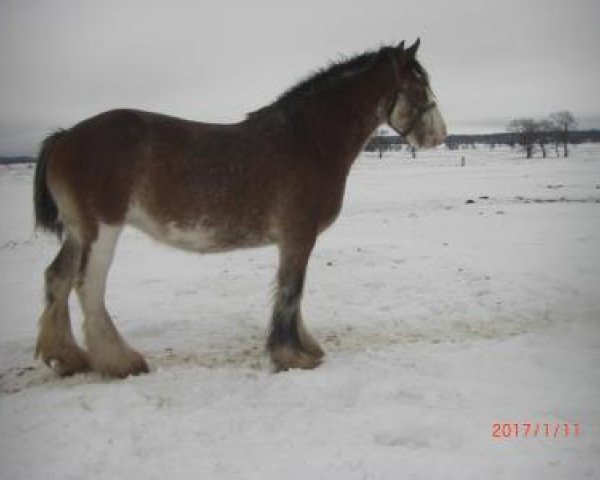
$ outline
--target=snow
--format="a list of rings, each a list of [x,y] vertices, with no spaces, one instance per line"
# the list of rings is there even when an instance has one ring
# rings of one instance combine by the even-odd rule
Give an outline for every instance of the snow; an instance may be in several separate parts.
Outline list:
[[[525,159],[509,149],[420,152],[415,161],[404,152],[359,158],[349,178],[344,209],[338,221],[320,238],[310,263],[304,305],[306,323],[327,350],[326,362],[316,370],[273,374],[263,349],[277,258],[274,248],[202,256],[163,247],[134,230],[125,231],[110,275],[107,304],[126,339],[146,355],[152,370],[148,375],[112,381],[92,373],[61,379],[32,357],[42,300],[42,272],[57,251],[56,239],[32,233],[31,170],[25,166],[0,167],[0,478],[5,479],[138,479],[276,479],[406,479],[600,478],[600,294],[600,145],[582,145],[573,149],[571,159]],[[579,436],[492,438],[493,423],[579,423]],[[80,312],[73,315],[79,337]]]

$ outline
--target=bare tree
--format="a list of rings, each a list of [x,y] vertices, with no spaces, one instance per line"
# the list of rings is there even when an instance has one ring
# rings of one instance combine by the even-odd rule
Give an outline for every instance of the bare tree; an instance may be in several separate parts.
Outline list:
[[[563,153],[564,157],[568,157],[568,143],[570,139],[570,132],[574,129],[577,124],[576,119],[570,111],[565,110],[553,113],[550,115],[550,119],[554,125],[558,140],[563,144]]]
[[[527,158],[532,158],[535,147],[536,139],[537,139],[538,125],[534,119],[530,118],[518,118],[510,121],[507,127],[507,131],[515,135],[517,143],[524,149]]]
[[[543,159],[547,157],[547,153],[546,146],[551,141],[554,134],[555,127],[552,121],[548,120],[542,120],[536,123],[537,135],[537,142],[542,152]]]

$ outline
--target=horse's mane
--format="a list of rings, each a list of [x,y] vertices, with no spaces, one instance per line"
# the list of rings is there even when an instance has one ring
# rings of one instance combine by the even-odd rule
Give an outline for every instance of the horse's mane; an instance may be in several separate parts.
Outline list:
[[[349,57],[343,57],[314,72],[284,92],[272,103],[248,114],[248,118],[255,117],[274,108],[288,110],[291,105],[318,92],[335,88],[350,78],[368,71],[389,55],[395,47],[386,44],[377,50],[369,51]],[[428,82],[428,74],[419,62],[415,59],[411,59],[409,65],[424,81]]]

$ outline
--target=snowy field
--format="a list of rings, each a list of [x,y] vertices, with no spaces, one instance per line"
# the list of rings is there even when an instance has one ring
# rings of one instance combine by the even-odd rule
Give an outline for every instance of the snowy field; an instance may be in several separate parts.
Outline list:
[[[145,354],[151,367],[150,375],[111,381],[90,373],[61,380],[32,357],[42,300],[42,272],[58,250],[55,238],[32,232],[31,170],[25,166],[0,167],[0,479],[7,479],[443,479],[600,479],[600,146],[584,145],[574,148],[570,159],[524,160],[519,153],[503,149],[423,152],[413,161],[405,153],[387,154],[382,161],[365,153],[357,162],[349,178],[344,209],[336,224],[320,238],[310,263],[304,305],[306,323],[328,351],[324,364],[316,370],[273,374],[263,349],[277,256],[272,247],[204,257],[169,249],[130,229],[123,235],[109,279],[108,306],[128,341]],[[495,423],[500,423],[500,438],[493,437]],[[80,313],[73,315],[79,335]],[[458,167],[464,154],[467,166]]]

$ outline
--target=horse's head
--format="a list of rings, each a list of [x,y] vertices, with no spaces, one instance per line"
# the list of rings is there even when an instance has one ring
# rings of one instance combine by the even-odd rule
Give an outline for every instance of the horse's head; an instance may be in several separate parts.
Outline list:
[[[446,125],[437,105],[429,83],[427,72],[416,59],[416,53],[420,43],[418,38],[413,45],[406,49],[404,47],[404,42],[389,51],[389,56],[395,79],[395,95],[387,116],[387,121],[391,127],[401,135],[410,145],[420,147],[434,147],[443,142],[447,135]]]

